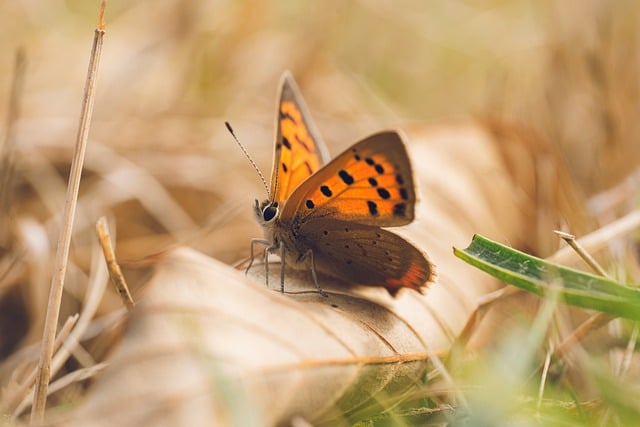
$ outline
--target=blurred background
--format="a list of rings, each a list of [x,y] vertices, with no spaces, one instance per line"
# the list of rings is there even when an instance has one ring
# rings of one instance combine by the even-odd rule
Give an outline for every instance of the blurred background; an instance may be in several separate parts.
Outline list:
[[[229,263],[248,253],[248,239],[262,235],[250,209],[254,199],[265,195],[259,179],[223,125],[227,119],[265,174],[269,174],[273,145],[276,92],[280,74],[287,69],[292,72],[333,155],[370,133],[393,127],[415,130],[485,119],[517,125],[558,151],[579,188],[588,196],[616,184],[636,167],[640,156],[638,111],[640,106],[639,4],[632,0],[569,0],[560,2],[525,0],[372,1],[318,1],[112,0],[107,3],[106,34],[73,247],[68,284],[71,295],[85,280],[96,218],[107,214],[117,236],[117,252],[123,266],[177,244],[186,244]],[[97,22],[99,1],[54,1],[14,0],[0,3],[0,134],[3,139],[3,174],[11,183],[4,195],[0,242],[6,252],[30,254],[17,264],[14,257],[5,262],[7,286],[27,281],[35,295],[32,310],[43,307],[56,242],[93,32]],[[17,93],[14,110],[10,107],[11,91]],[[428,164],[429,158],[413,158],[414,163]]]

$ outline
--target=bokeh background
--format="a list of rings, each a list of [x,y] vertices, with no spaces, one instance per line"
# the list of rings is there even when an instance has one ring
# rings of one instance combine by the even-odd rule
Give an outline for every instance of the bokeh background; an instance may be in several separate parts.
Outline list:
[[[225,128],[223,121],[228,120],[266,176],[271,169],[277,84],[284,69],[292,72],[333,155],[372,132],[395,127],[423,136],[428,129],[453,129],[473,123],[498,129],[518,129],[517,136],[555,153],[580,194],[589,197],[630,177],[640,160],[640,3],[634,0],[450,0],[444,1],[394,0],[325,1],[111,0],[107,2],[106,33],[61,318],[81,310],[95,244],[95,221],[106,214],[112,227],[117,254],[136,297],[154,255],[183,244],[231,264],[248,255],[250,238],[262,235],[251,210],[253,199],[266,196],[259,178]],[[97,22],[99,2],[82,0],[13,0],[0,2],[0,362],[0,384],[7,384],[19,360],[35,360],[42,327],[93,32]],[[97,323],[122,306],[114,292],[110,289],[96,313]],[[100,361],[118,339],[109,335],[86,346]],[[66,402],[84,391],[83,387],[69,388],[58,402]],[[412,161],[423,168],[435,160],[417,155]],[[442,180],[448,180],[448,170],[440,165]],[[504,194],[507,202],[520,195]],[[510,144],[508,136],[495,144]]]
[[[94,139],[114,149],[165,151],[191,149],[206,152],[234,167],[238,156],[220,121],[230,120],[261,165],[268,170],[276,83],[283,69],[291,69],[334,153],[368,132],[391,126],[421,125],[478,115],[490,115],[529,126],[563,150],[576,177],[589,191],[605,188],[626,172],[608,165],[638,155],[638,144],[629,143],[637,136],[638,78],[638,8],[634,1],[504,1],[492,0],[432,2],[408,1],[264,1],[109,1],[106,18],[107,33],[94,118]],[[73,138],[98,1],[12,1],[0,5],[2,27],[0,68],[2,100],[8,98],[16,48],[24,49],[26,63],[17,136],[21,146]],[[7,101],[0,106],[6,118]]]
[[[175,245],[185,244],[231,264],[247,254],[249,238],[261,235],[250,206],[266,194],[256,174],[223,125],[227,119],[265,174],[270,173],[277,85],[283,70],[291,70],[333,155],[372,132],[394,127],[415,130],[486,120],[518,126],[559,153],[579,190],[588,196],[612,186],[633,172],[640,158],[640,63],[639,4],[632,0],[568,0],[563,2],[524,0],[372,1],[322,1],[112,0],[107,3],[105,40],[73,246],[67,291],[80,299],[87,272],[96,218],[106,214],[113,224],[119,258],[124,267]],[[10,354],[18,343],[38,341],[59,225],[91,42],[97,21],[98,1],[15,0],[0,2],[0,135],[2,139],[3,177],[10,177],[9,191],[3,193],[0,240],[4,253],[3,307],[31,313],[29,322],[13,321],[0,336],[3,355]],[[120,305],[112,294],[103,311]],[[17,108],[11,109],[10,92],[17,91]],[[413,158],[414,163],[429,164],[430,158]]]

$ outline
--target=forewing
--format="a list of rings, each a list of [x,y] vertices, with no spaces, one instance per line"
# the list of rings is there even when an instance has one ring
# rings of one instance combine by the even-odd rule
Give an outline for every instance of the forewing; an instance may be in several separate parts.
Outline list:
[[[435,268],[424,253],[403,238],[391,232],[377,227],[338,221],[316,219],[308,222],[300,231],[308,246],[312,250],[315,266],[320,271],[349,280],[356,284],[371,286],[384,286],[392,296],[403,287],[412,288],[422,293],[436,278]]]
[[[276,126],[277,130],[271,184],[271,199],[281,203],[289,197],[296,187],[321,168],[328,160],[328,151],[312,121],[307,108],[290,73],[286,72],[281,79]]]
[[[401,135],[393,130],[375,134],[359,142],[338,156],[299,186],[286,203],[281,214],[281,220],[303,223],[314,217],[321,217],[349,221],[378,226],[396,226],[408,224],[414,219],[416,197],[411,166],[407,151]]]

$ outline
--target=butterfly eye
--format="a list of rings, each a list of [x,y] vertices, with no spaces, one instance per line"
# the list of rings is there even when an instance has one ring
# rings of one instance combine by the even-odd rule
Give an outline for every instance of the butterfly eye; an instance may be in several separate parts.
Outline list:
[[[271,221],[275,218],[276,218],[279,212],[278,205],[277,203],[267,205],[262,212],[262,216],[263,220],[267,223]]]

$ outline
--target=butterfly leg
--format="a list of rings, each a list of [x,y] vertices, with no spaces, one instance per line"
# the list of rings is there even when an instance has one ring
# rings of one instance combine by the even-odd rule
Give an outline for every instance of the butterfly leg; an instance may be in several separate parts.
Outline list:
[[[272,250],[272,243],[265,239],[253,238],[250,243],[250,260],[244,274],[247,274],[253,263],[255,258],[254,253],[254,245],[259,244],[265,246],[264,255],[263,255],[265,267],[265,283],[268,288],[268,253],[271,248]]]
[[[285,267],[285,253],[286,249],[284,244],[280,243],[280,252],[281,262],[280,277],[281,293],[284,293],[284,287]]]
[[[264,270],[265,278],[265,284],[268,289],[269,287],[269,258],[268,260],[269,254],[269,247],[265,247],[263,255],[263,260],[265,271]]]
[[[328,296],[322,289],[319,284],[319,283],[316,272],[314,259],[313,254],[313,252],[310,248],[305,254],[303,257],[308,259],[310,264],[310,268],[313,280],[315,285],[316,285],[317,289],[321,296],[325,297],[329,297]]]

